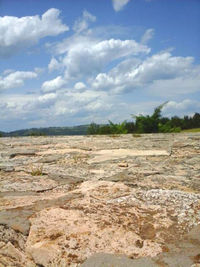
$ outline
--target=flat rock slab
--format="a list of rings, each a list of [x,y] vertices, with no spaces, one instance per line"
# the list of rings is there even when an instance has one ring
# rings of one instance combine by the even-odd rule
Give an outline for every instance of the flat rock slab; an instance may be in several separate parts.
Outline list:
[[[9,184],[6,179],[4,179],[0,180],[0,192],[38,192],[48,190],[55,188],[55,187],[59,184],[52,179],[48,179],[50,178],[41,175],[39,176],[34,176],[28,175],[20,177],[20,174],[17,174],[11,179]]]
[[[138,259],[136,260],[131,260],[130,258],[123,256],[112,255],[112,254],[111,254],[100,253],[96,254],[91,257],[82,264],[81,267],[101,267],[105,266],[106,267],[154,267],[159,266],[149,258]]]
[[[6,157],[13,158],[17,156],[34,156],[36,154],[36,150],[32,149],[34,150],[30,150],[26,149],[28,150],[9,150],[11,151],[1,153],[2,158],[3,157]]]
[[[200,224],[194,228],[186,235],[180,241],[176,241],[175,244],[166,244],[169,251],[164,253],[159,254],[155,257],[151,258],[146,257],[138,259],[131,259],[125,256],[115,255],[104,253],[98,253],[93,255],[86,260],[80,267],[113,267],[162,267],[160,266],[167,267],[200,267]]]
[[[9,172],[11,172],[15,170],[14,166],[9,163],[0,163],[0,171]]]
[[[0,143],[0,266],[26,266],[31,267],[42,266],[46,267],[63,266],[78,267],[82,266],[107,267],[134,266],[197,267],[200,261],[200,133],[182,134],[155,134],[107,136],[70,136],[1,138]],[[185,239],[182,237],[193,229]]]
[[[89,164],[94,163],[103,162],[105,161],[119,159],[129,157],[148,156],[168,156],[171,154],[165,150],[141,150],[123,149],[113,149],[109,150],[105,150],[95,151],[93,155],[95,157],[88,161]]]
[[[55,162],[61,159],[62,157],[62,155],[47,155],[49,156],[45,156],[38,160],[37,162],[42,163],[50,163]]]
[[[26,204],[24,202],[21,206],[9,208],[5,207],[0,210],[0,224],[6,225],[17,231],[22,233],[26,235],[29,233],[30,223],[29,218],[37,212],[50,207],[55,207],[64,205],[68,201],[73,198],[80,198],[82,194],[78,193],[79,194],[75,193],[70,194],[70,193],[65,195],[50,197],[45,199],[45,198],[37,200],[34,199],[34,201],[35,202]]]

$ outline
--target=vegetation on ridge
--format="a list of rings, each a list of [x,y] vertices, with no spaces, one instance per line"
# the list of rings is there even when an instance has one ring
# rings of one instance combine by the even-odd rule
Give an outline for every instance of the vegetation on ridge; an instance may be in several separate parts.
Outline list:
[[[196,113],[191,117],[185,115],[184,118],[180,118],[177,116],[170,118],[166,117],[162,117],[161,114],[162,109],[167,102],[165,103],[155,108],[153,114],[144,116],[144,115],[133,116],[135,122],[129,122],[125,121],[119,124],[115,124],[110,121],[109,120],[109,124],[103,125],[99,125],[95,123],[91,123],[88,129],[88,134],[117,134],[134,133],[138,134],[143,133],[162,133],[179,132],[183,129],[187,129],[196,128],[200,127],[200,114]]]
[[[18,136],[49,136],[68,135],[86,135],[87,133],[87,131],[88,125],[79,125],[81,126],[67,127],[56,127],[40,128],[36,128],[28,129],[13,131],[8,133],[0,132],[0,137],[3,136],[7,137]]]
[[[25,136],[45,136],[68,135],[87,135],[85,134],[94,135],[101,135],[108,134],[112,135],[132,133],[132,134],[149,133],[166,133],[173,132],[188,131],[197,132],[200,127],[200,113],[196,113],[192,116],[185,116],[181,118],[177,116],[174,116],[170,118],[161,116],[162,109],[166,103],[164,103],[154,109],[153,115],[137,115],[139,116],[132,115],[134,121],[130,122],[124,121],[121,123],[113,123],[112,121],[108,121],[108,124],[97,124],[93,122],[89,125],[83,125],[71,127],[57,127],[39,128],[35,128],[15,131],[7,133],[0,131],[0,137]]]

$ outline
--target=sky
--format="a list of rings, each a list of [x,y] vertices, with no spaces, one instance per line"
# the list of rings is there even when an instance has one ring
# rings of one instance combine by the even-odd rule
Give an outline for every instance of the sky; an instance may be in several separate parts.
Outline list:
[[[39,127],[84,125],[93,122],[99,123],[128,121],[133,120],[132,115],[151,114],[156,106],[168,101],[162,111],[163,116],[191,116],[200,110],[200,0],[44,0],[40,1],[32,0],[0,0],[0,131],[11,131],[21,129]]]

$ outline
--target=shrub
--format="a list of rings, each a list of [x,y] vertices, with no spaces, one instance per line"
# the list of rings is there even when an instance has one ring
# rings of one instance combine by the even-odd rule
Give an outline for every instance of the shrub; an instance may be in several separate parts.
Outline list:
[[[42,176],[43,174],[43,166],[40,166],[36,167],[32,167],[31,170],[31,175],[34,176]]]

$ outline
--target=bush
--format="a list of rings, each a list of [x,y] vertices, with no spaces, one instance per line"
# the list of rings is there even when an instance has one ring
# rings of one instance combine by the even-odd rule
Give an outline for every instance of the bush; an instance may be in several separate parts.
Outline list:
[[[109,124],[103,125],[99,125],[92,122],[88,128],[88,134],[119,134],[134,133],[138,134],[143,133],[168,133],[179,132],[183,129],[200,128],[200,113],[195,113],[192,117],[184,116],[184,118],[179,118],[177,115],[171,118],[162,117],[161,114],[162,108],[168,103],[166,102],[155,108],[152,115],[145,115],[147,116],[142,115],[136,116],[132,115],[136,122],[129,122],[125,121],[121,123],[116,124],[110,121],[109,120]]]
[[[36,137],[39,136],[46,136],[46,134],[42,132],[38,131],[30,131],[28,134],[28,136]]]
[[[103,125],[98,125],[92,122],[88,128],[88,129],[87,133],[91,135],[104,135],[108,134],[112,135],[117,134],[125,134],[129,131],[126,128],[126,121],[123,122],[118,124],[114,124],[113,122],[109,121],[109,124]]]
[[[171,122],[169,121],[165,124],[163,124],[159,123],[158,128],[159,128],[159,132],[161,133],[165,133],[180,132],[181,130],[181,128],[179,127],[172,127]]]

